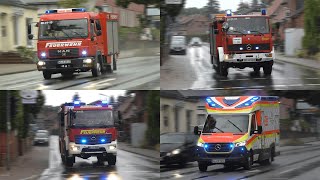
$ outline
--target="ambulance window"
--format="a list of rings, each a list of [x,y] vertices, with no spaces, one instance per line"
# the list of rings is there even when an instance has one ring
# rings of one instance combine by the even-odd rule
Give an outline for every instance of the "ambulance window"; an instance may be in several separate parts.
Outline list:
[[[90,32],[91,36],[94,36],[94,23],[90,23]]]
[[[96,25],[96,28],[97,30],[101,30],[101,25],[99,20],[97,20],[95,21]]]
[[[251,131],[253,131],[257,129],[256,127],[256,123],[255,116],[253,113],[252,117],[251,126]]]

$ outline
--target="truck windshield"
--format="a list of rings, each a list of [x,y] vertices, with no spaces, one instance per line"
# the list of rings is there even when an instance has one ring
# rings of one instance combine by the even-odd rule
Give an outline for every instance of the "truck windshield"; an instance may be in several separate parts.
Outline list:
[[[209,115],[207,119],[202,132],[205,133],[246,133],[248,130],[249,116],[247,115],[215,115],[213,116]]]
[[[266,17],[237,17],[233,18],[227,18],[227,22],[229,27],[227,34],[265,34],[269,33],[269,26],[268,21]]]
[[[61,39],[80,38],[84,38],[88,36],[88,26],[87,19],[77,19],[75,20],[66,20],[46,21],[41,21],[40,23],[39,34],[39,38],[40,40],[51,39]]]
[[[114,121],[111,109],[110,111],[89,110],[91,111],[74,111],[74,115],[71,115],[71,126],[74,127],[101,127],[112,126],[114,125]]]

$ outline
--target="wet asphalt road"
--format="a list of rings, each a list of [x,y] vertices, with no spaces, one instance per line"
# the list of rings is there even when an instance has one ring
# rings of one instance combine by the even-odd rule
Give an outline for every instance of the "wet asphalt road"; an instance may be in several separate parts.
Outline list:
[[[160,179],[160,169],[159,162],[152,159],[125,151],[119,150],[117,156],[117,164],[114,166],[108,166],[106,161],[105,166],[96,164],[97,158],[92,158],[86,159],[76,158],[76,162],[72,168],[65,169],[61,163],[61,160],[58,147],[58,136],[52,136],[51,139],[49,161],[49,168],[44,171],[41,176],[40,180],[85,180],[93,179],[102,180],[124,180],[128,179],[132,180],[151,179]]]
[[[160,89],[160,70],[159,66],[160,58],[159,56],[149,56],[147,57],[138,57],[119,59],[118,64],[118,70],[111,74],[107,74],[94,78],[90,72],[76,73],[70,78],[65,78],[58,74],[53,75],[51,80],[45,80],[42,75],[42,72],[34,71],[0,76],[0,89],[5,90],[12,90],[35,89],[39,90],[52,89],[72,89],[76,90],[109,89],[115,89],[138,90],[142,89],[145,90],[156,90]]]
[[[166,90],[185,89],[203,89],[207,90],[214,89],[218,90],[221,89],[258,89],[281,90],[300,90],[304,89],[308,90],[313,89],[320,89],[320,70],[297,65],[281,61],[275,60],[275,64],[273,66],[273,71],[271,76],[265,78],[261,67],[260,71],[260,75],[254,75],[252,68],[239,69],[229,68],[229,73],[228,77],[222,77],[216,74],[210,61],[209,46],[203,46],[201,47],[189,47],[186,55],[171,55],[161,68],[161,89]]]
[[[258,164],[254,164],[252,170],[245,170],[240,167],[233,171],[224,169],[223,165],[217,165],[209,166],[207,172],[199,172],[196,162],[190,163],[185,167],[181,168],[178,166],[173,165],[169,166],[161,166],[161,179],[196,179],[207,180],[211,179],[224,180],[244,180],[242,179],[251,180],[284,180],[288,179],[301,180],[299,179],[317,180],[319,179],[320,171],[320,142],[314,142],[299,146],[289,146],[281,147],[280,151],[281,155],[276,157],[271,165],[263,166]]]

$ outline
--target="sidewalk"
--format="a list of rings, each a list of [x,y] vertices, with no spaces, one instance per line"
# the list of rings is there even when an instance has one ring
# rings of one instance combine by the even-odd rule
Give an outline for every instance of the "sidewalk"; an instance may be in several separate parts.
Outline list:
[[[146,149],[133,147],[130,144],[122,142],[118,142],[119,149],[122,149],[120,150],[126,151],[137,154],[151,158],[152,158],[160,162],[160,152],[155,150]]]
[[[22,156],[18,157],[16,161],[12,162],[11,163],[11,168],[8,172],[5,167],[0,167],[0,179],[11,180],[29,180],[38,179],[43,171],[48,167],[49,148],[44,146],[36,146]]]
[[[36,65],[37,64],[0,64],[0,75],[8,75],[18,73],[28,72],[37,70]],[[140,49],[128,50],[120,51],[119,58],[120,62],[123,58],[137,57],[142,56],[159,56],[160,54],[160,48],[149,48],[145,49]]]
[[[310,67],[308,68],[320,69],[320,61],[315,60],[311,59],[300,58],[292,57],[288,57],[283,55],[278,52],[276,52],[276,61],[280,61],[287,62],[303,66]]]

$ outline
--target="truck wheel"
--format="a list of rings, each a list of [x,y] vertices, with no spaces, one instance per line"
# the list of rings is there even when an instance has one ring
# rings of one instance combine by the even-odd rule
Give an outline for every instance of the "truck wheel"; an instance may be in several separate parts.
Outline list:
[[[93,77],[97,77],[101,75],[101,67],[100,62],[96,62],[92,70],[92,75]]]
[[[218,55],[216,60],[212,60],[216,62],[216,64],[213,64],[213,67],[218,75],[220,75],[220,69],[221,63],[219,61],[219,57]],[[213,56],[212,57],[213,59]]]
[[[208,167],[208,164],[204,162],[198,162],[198,167],[201,172],[206,172]]]
[[[273,159],[273,155],[272,150],[270,150],[268,159],[266,159],[260,162],[262,163],[259,164],[264,165],[270,165],[272,163]]]
[[[254,72],[255,74],[259,74],[260,71],[260,67],[254,67],[253,70],[254,68]]]
[[[72,167],[74,163],[75,159],[75,157],[66,157],[66,167]]]
[[[271,75],[272,71],[272,65],[270,64],[263,66],[263,70],[265,75]]]
[[[53,75],[49,72],[45,71],[43,71],[43,75],[44,79],[51,79],[51,75]]]
[[[244,167],[246,170],[250,170],[252,167],[253,161],[253,157],[251,152],[250,152],[246,160]]]
[[[116,157],[117,156],[113,155],[109,157],[107,161],[108,161],[108,165],[115,165],[116,163]]]
[[[224,66],[226,65],[220,64],[220,74],[225,77],[229,76],[228,75],[228,67]]]
[[[104,165],[105,157],[101,156],[97,156],[97,158],[98,162],[96,163],[103,165]]]

